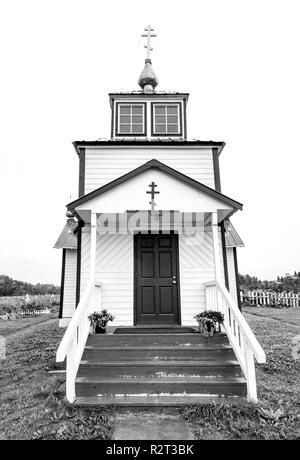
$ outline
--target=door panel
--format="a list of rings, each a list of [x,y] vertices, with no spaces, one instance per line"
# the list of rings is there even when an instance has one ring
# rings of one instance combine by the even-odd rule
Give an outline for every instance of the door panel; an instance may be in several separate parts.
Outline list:
[[[168,324],[179,324],[179,279],[177,271],[178,263],[178,236],[175,234],[166,235],[158,234],[151,234],[143,235],[139,234],[135,236],[135,316],[137,324],[148,324],[154,323]]]

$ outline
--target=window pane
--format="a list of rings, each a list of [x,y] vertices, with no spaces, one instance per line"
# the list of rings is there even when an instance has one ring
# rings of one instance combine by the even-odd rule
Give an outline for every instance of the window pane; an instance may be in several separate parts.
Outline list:
[[[178,126],[177,124],[175,125],[168,125],[167,128],[167,133],[178,133]]]
[[[120,118],[120,123],[123,124],[130,124],[130,117],[131,119],[130,115],[121,115]]]
[[[143,117],[138,115],[134,115],[136,116],[132,116],[132,123],[141,124],[143,123]]]
[[[173,115],[170,116],[170,114],[167,118],[167,123],[170,124],[168,123],[174,124],[178,124],[178,117]]]
[[[165,106],[155,106],[155,112],[156,116],[158,114],[165,114],[166,110]]]
[[[129,106],[120,106],[120,114],[130,114],[131,107]]]
[[[163,124],[167,121],[166,120],[165,116],[156,116],[155,118],[155,122],[159,124]]]
[[[167,106],[167,113],[170,114],[177,114],[178,112],[178,106]]]
[[[155,127],[155,132],[158,133],[162,133],[162,134],[166,133],[166,125],[160,124],[156,124]]]
[[[143,128],[142,124],[133,124],[132,127],[132,133],[141,133],[143,132]]]
[[[142,115],[143,113],[143,106],[132,106],[132,114],[135,115]]]
[[[130,125],[128,124],[120,124],[120,133],[130,133]]]

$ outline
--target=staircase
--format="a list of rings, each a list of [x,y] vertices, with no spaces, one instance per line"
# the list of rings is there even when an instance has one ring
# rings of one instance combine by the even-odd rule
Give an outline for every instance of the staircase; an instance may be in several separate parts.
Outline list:
[[[217,400],[224,397],[247,397],[247,385],[239,364],[225,334],[220,333],[211,338],[204,338],[191,328],[181,327],[165,327],[161,328],[141,327],[133,328],[118,328],[113,335],[89,335],[76,378],[76,405],[140,406],[145,407],[183,406]]]

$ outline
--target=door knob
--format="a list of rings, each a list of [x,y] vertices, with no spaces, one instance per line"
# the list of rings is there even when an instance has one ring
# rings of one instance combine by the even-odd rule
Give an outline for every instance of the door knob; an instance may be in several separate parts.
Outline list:
[[[176,280],[173,280],[172,283],[175,284],[176,284]]]

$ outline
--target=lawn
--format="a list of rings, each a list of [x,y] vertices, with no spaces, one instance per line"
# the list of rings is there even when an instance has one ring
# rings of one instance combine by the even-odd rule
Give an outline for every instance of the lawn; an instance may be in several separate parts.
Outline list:
[[[0,439],[111,439],[114,425],[114,411],[102,409],[78,409],[68,405],[65,399],[64,376],[49,374],[48,370],[53,366],[57,346],[64,330],[59,329],[57,320],[48,315],[35,318],[21,318],[14,321],[0,321],[0,334],[6,336],[7,348],[7,360],[0,362]],[[300,439],[299,362],[293,359],[291,351],[291,338],[300,334],[299,309],[282,309],[248,307],[244,309],[245,315],[267,355],[267,364],[257,365],[257,373],[259,404],[193,406],[185,409],[182,415],[188,422],[194,433],[196,439]]]
[[[7,359],[0,362],[0,439],[110,439],[114,420],[113,414],[110,410],[96,409],[75,409],[67,404],[64,397],[65,391],[63,377],[49,374],[48,370],[53,364],[56,350],[63,331],[59,329],[57,319],[51,319],[47,316],[13,321],[0,321],[0,334],[6,335],[6,343]],[[11,331],[14,324],[14,332]]]
[[[256,365],[259,405],[245,405],[241,406],[229,404],[221,405],[196,406],[186,409],[183,415],[193,429],[196,439],[300,439],[300,381],[299,377],[300,363],[292,358],[291,338],[300,334],[299,308],[281,309],[253,307],[245,307],[244,312],[245,316],[256,336],[266,352],[267,358],[266,364]]]

